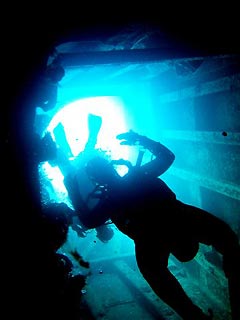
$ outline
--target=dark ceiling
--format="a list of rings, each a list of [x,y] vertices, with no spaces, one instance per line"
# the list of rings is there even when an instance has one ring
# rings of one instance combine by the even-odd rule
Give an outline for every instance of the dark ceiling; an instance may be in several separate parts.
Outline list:
[[[130,7],[125,5],[109,4],[104,8],[103,4],[66,5],[48,6],[34,4],[32,7],[28,4],[26,9],[22,3],[20,8],[11,9],[5,14],[10,18],[5,20],[3,28],[2,47],[4,66],[8,66],[6,70],[6,84],[11,83],[10,91],[21,90],[27,88],[25,80],[42,70],[52,49],[56,49],[61,57],[62,63],[68,72],[64,78],[64,85],[69,86],[78,80],[80,85],[87,85],[93,77],[102,81],[102,66],[105,65],[105,77],[115,79],[125,76],[130,78],[133,73],[145,78],[154,77],[166,70],[172,70],[174,60],[174,67],[180,63],[180,68],[195,68],[202,58],[210,56],[215,57],[239,54],[238,27],[237,11],[231,4],[210,8],[205,6],[190,8],[182,3],[178,6],[173,4],[166,8],[166,4],[149,5]],[[17,92],[10,96],[15,97]]]
[[[62,64],[67,71],[62,83],[66,88],[78,85],[78,86],[85,87],[92,84],[92,80],[98,81],[103,84],[109,82],[114,83],[138,79],[138,81],[144,81],[152,79],[173,71],[179,75],[192,76],[193,72],[205,61],[210,58],[220,63],[212,63],[210,67],[219,68],[229,57],[239,59],[239,52],[234,47],[228,46],[217,46],[216,44],[201,46],[196,43],[187,41],[183,36],[177,36],[156,24],[136,23],[130,23],[126,25],[122,25],[105,32],[103,32],[104,28],[96,32],[89,33],[87,37],[83,35],[71,41],[60,41],[55,47],[56,52],[60,59]]]

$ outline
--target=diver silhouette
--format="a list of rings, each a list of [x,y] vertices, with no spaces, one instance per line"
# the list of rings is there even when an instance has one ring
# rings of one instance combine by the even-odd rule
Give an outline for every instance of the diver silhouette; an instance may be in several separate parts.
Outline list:
[[[53,130],[57,147],[57,157],[52,163],[58,165],[64,177],[63,181],[68,193],[68,196],[74,209],[74,212],[72,216],[72,229],[75,230],[80,237],[86,237],[86,229],[82,223],[78,212],[85,208],[85,203],[88,197],[88,194],[92,192],[94,188],[85,171],[85,165],[89,159],[105,152],[96,148],[98,135],[102,125],[102,118],[96,114],[88,113],[88,132],[89,130],[88,138],[83,150],[74,158],[65,133],[64,126],[60,122]],[[102,242],[106,243],[114,236],[114,232],[109,223],[104,225],[96,227],[96,237]],[[92,208],[97,203],[97,199],[89,199],[88,203]],[[74,160],[69,160],[71,158]]]
[[[204,210],[184,203],[178,200],[175,194],[159,176],[165,172],[173,163],[175,156],[169,149],[160,143],[138,134],[131,130],[117,136],[122,145],[133,145],[138,144],[152,153],[153,159],[145,164],[131,167],[126,175],[120,176],[114,168],[115,163],[101,157],[95,157],[86,164],[86,171],[89,176],[96,184],[96,193],[99,200],[98,204],[93,208],[83,207],[79,211],[80,219],[87,228],[94,228],[103,224],[110,219],[119,230],[134,240],[136,259],[140,271],[155,293],[178,314],[185,320],[193,320],[213,319],[211,308],[207,311],[200,308],[189,297],[179,282],[168,269],[168,260],[171,253],[181,262],[191,261],[198,252],[200,243],[211,246],[221,254],[223,259],[223,269],[228,280],[229,295],[231,304],[232,320],[240,320],[240,307],[239,303],[240,289],[240,248],[238,238],[229,225],[215,216]],[[125,160],[121,160],[122,165]]]

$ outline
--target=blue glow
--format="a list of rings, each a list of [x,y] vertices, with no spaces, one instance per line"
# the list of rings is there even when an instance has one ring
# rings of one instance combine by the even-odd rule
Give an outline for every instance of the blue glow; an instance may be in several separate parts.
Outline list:
[[[106,151],[115,159],[120,158],[128,157],[128,147],[119,147],[119,143],[116,139],[116,135],[122,132],[129,130],[126,125],[125,115],[123,111],[124,109],[120,99],[116,97],[92,97],[78,100],[69,104],[64,107],[54,116],[46,130],[52,133],[54,129],[60,121],[63,124],[69,145],[74,156],[76,156],[83,150],[88,138],[88,114],[94,114],[102,117],[102,125],[98,137],[96,147]]]
[[[122,146],[116,138],[117,134],[128,131],[130,128],[127,127],[126,116],[124,112],[124,106],[120,98],[113,96],[101,96],[81,99],[73,102],[60,109],[54,116],[43,134],[47,131],[51,133],[54,140],[55,140],[53,131],[60,122],[63,125],[67,140],[72,152],[73,158],[83,151],[88,138],[88,115],[93,114],[102,117],[102,124],[98,136],[97,143],[95,147],[104,151],[113,159],[118,159],[120,158],[129,159],[131,150],[128,146]],[[51,187],[43,186],[49,195],[50,199],[58,202],[63,201],[70,205],[66,190],[63,181],[64,177],[60,169],[56,166],[52,167],[47,161],[40,166],[41,175],[46,177],[50,183]],[[120,175],[124,175],[127,171],[126,166],[120,166],[116,168]]]

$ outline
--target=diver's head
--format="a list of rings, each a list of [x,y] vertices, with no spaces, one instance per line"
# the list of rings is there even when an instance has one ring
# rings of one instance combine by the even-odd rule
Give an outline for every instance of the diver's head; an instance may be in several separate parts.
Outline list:
[[[120,177],[111,162],[104,158],[99,156],[97,156],[90,160],[86,165],[86,171],[89,178],[97,183],[101,185],[111,185],[111,184],[116,182],[116,179]]]

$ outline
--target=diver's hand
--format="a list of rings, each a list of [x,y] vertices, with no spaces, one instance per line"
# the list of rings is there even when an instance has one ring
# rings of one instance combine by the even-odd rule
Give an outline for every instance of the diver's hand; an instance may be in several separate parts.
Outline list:
[[[141,136],[132,130],[129,131],[124,133],[122,133],[116,136],[117,139],[122,140],[124,140],[119,143],[122,145],[134,145],[138,142],[139,142]]]

